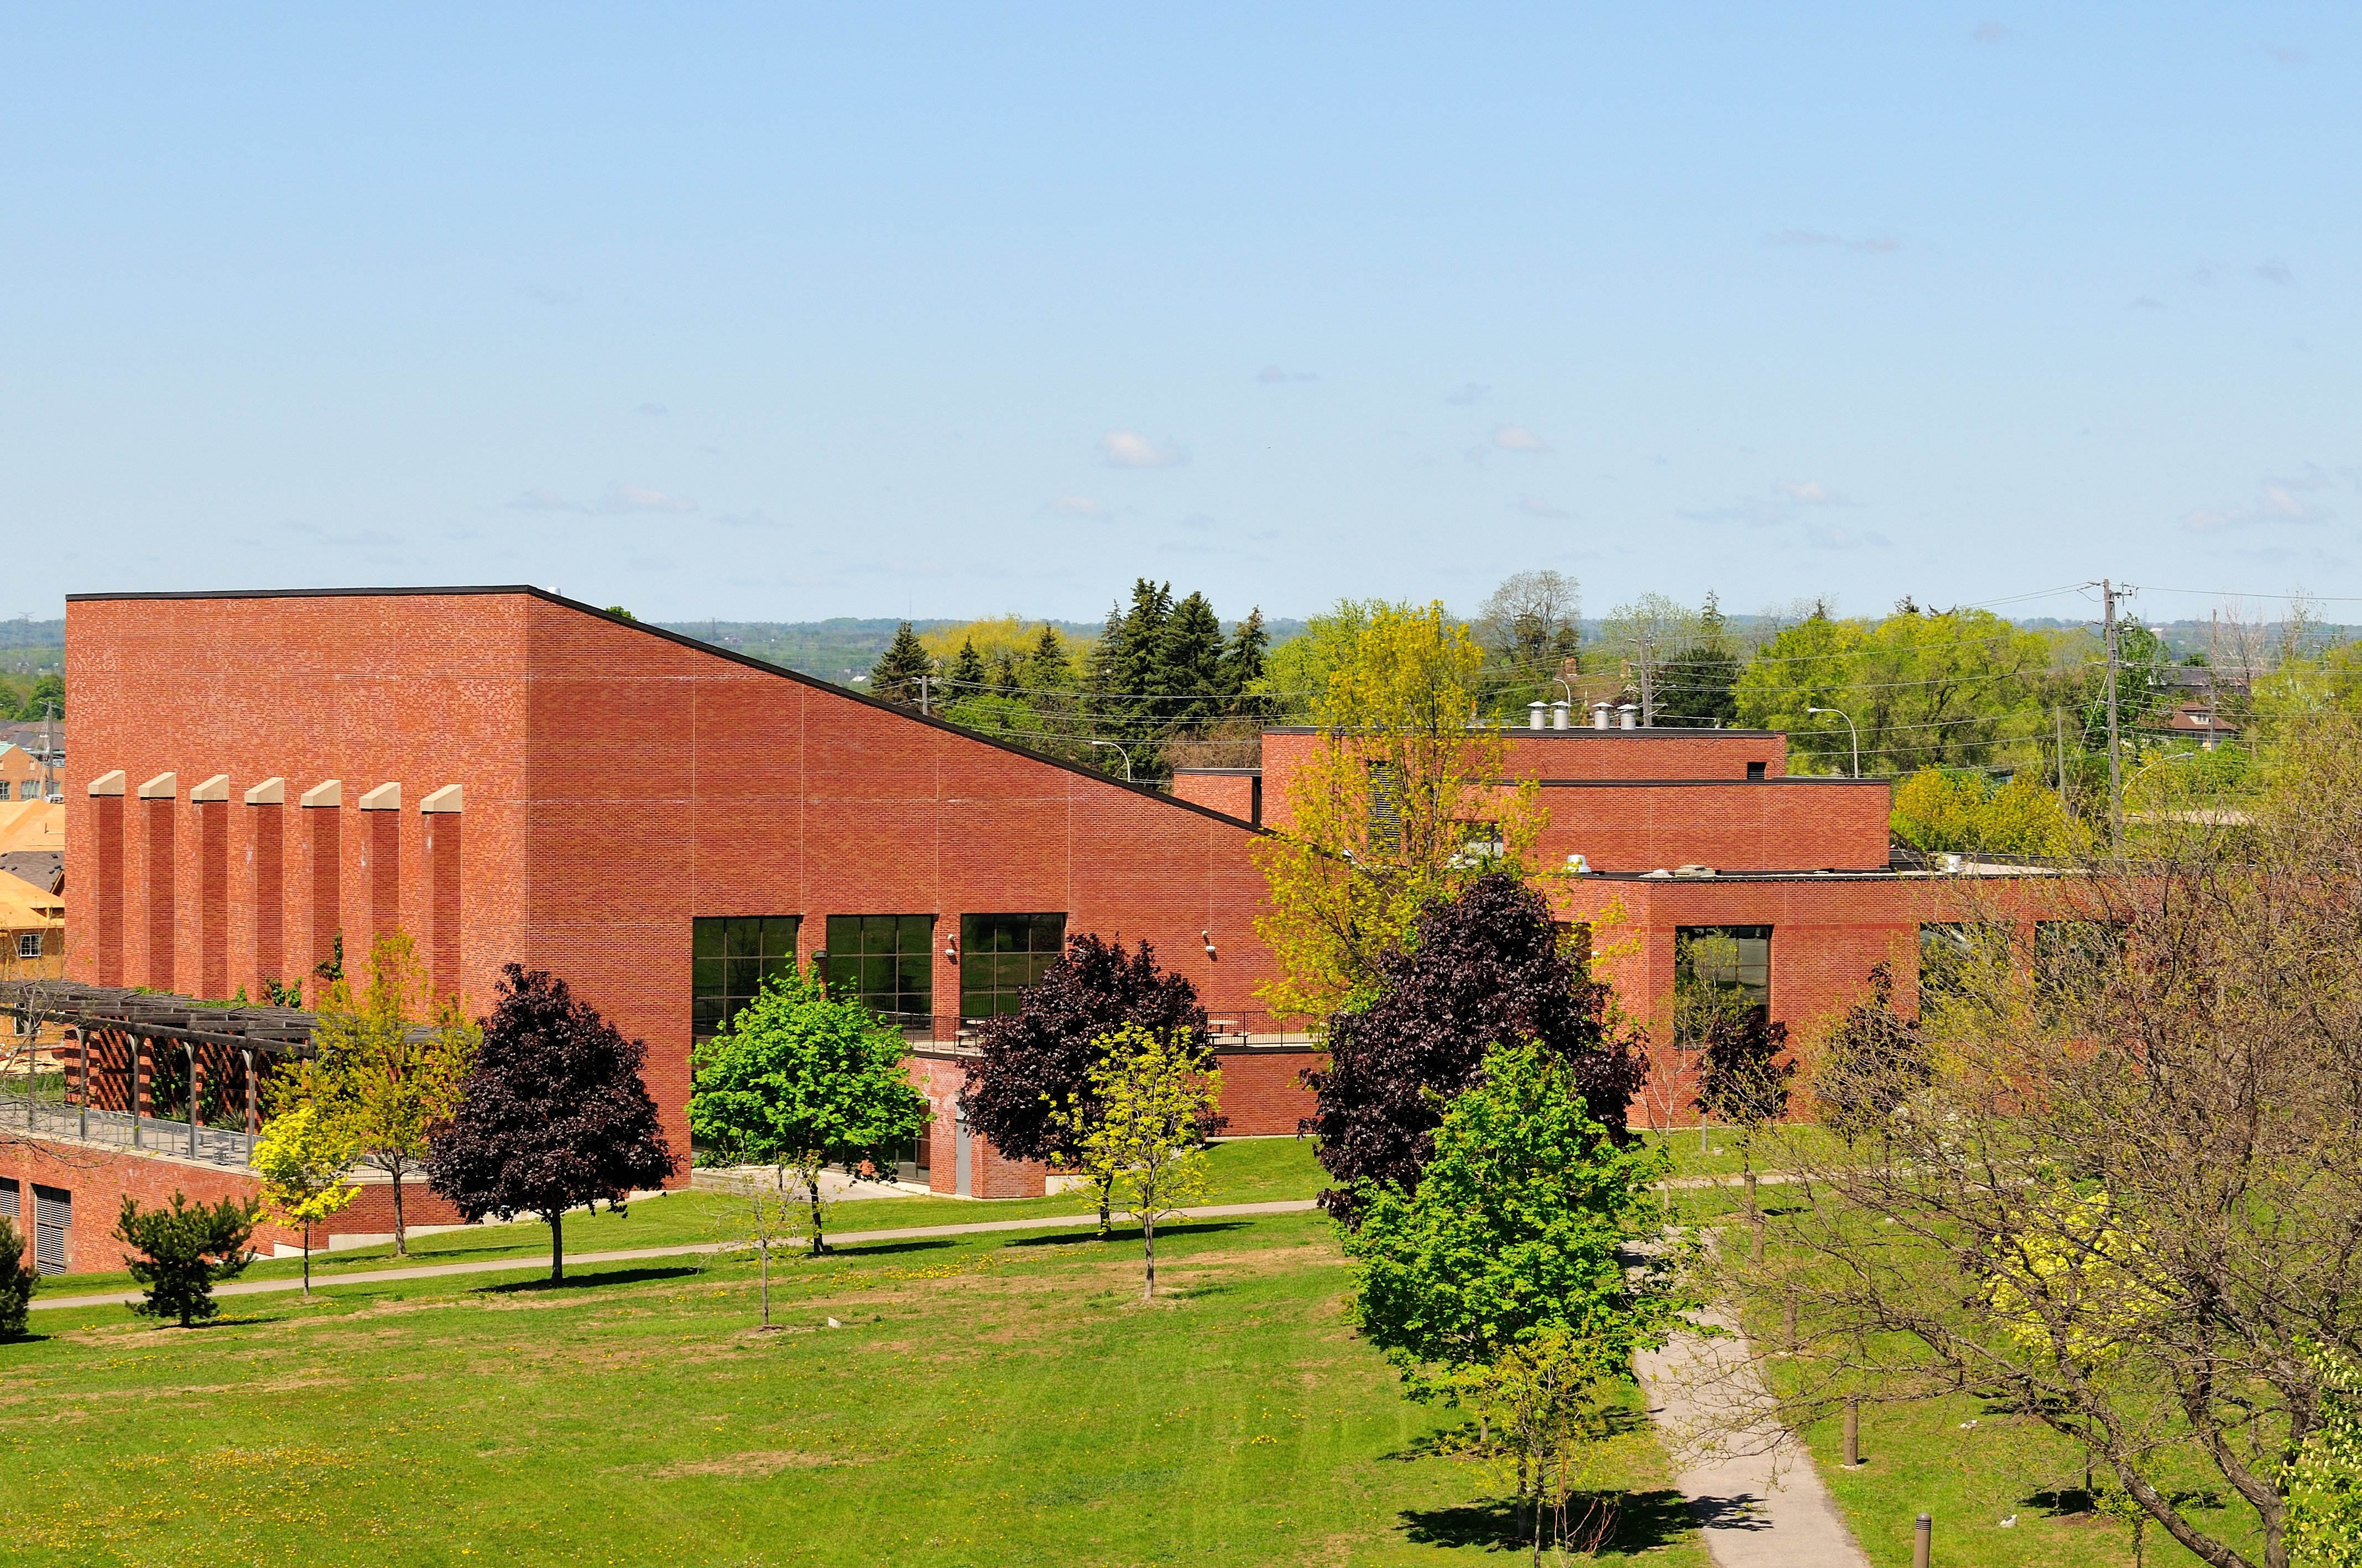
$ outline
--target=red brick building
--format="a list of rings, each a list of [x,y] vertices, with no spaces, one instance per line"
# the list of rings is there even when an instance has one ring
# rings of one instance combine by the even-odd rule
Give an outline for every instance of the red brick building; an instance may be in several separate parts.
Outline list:
[[[1250,849],[1263,822],[1284,826],[1286,776],[1319,737],[1283,729],[1265,736],[1263,769],[1183,773],[1170,795],[1034,756],[836,687],[528,588],[73,597],[65,632],[77,733],[66,774],[70,978],[216,999],[307,976],[342,937],[348,963],[379,933],[406,930],[427,956],[436,985],[484,1009],[504,962],[550,968],[649,1049],[647,1081],[684,1155],[690,1044],[775,966],[826,955],[831,977],[901,1022],[937,1117],[907,1162],[937,1190],[991,1197],[1040,1191],[1043,1176],[966,1137],[955,1115],[968,1020],[1004,1007],[1070,933],[1142,939],[1197,986],[1217,1024],[1232,1132],[1292,1132],[1308,1105],[1297,1076],[1314,1060],[1308,1039],[1256,1000],[1270,958],[1253,931],[1264,889]],[[1563,917],[1593,923],[1602,960],[1634,1013],[1652,1015],[1670,993],[1677,937],[1694,927],[1758,931],[1772,1015],[1799,1022],[1851,1000],[1873,962],[1913,952],[1926,884],[1888,867],[1886,784],[1787,778],[1783,736],[1760,732],[1515,731],[1510,770],[1541,781],[1551,864],[1581,855],[1594,874],[1550,879]],[[75,1267],[109,1267],[112,1197],[77,1203]]]

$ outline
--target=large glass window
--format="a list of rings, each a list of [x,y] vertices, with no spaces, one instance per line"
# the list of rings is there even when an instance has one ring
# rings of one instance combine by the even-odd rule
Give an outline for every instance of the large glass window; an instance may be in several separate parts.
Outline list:
[[[1772,929],[1770,925],[1676,928],[1676,1013],[1704,1010],[1717,1013],[1737,1010],[1768,1017],[1770,999],[1770,951]]]
[[[833,995],[853,994],[889,1021],[908,1029],[931,1028],[933,1010],[933,915],[830,915],[827,922],[827,977]]]
[[[1922,1007],[1963,994],[1972,977],[1983,967],[2006,962],[2010,932],[2005,925],[1970,922],[1929,922],[1919,925],[1919,993]]]
[[[2037,996],[2055,1021],[2070,1005],[2090,1003],[2098,997],[2120,955],[2122,930],[2110,924],[2085,921],[2045,921],[2036,923],[2035,979]]]
[[[791,970],[795,965],[800,916],[696,917],[692,923],[692,1040],[707,1039],[725,1029],[742,1007],[755,998],[764,978]]]
[[[1065,913],[963,915],[961,922],[961,1018],[981,1019],[1021,1011],[1022,989],[1036,983],[1065,949]]]

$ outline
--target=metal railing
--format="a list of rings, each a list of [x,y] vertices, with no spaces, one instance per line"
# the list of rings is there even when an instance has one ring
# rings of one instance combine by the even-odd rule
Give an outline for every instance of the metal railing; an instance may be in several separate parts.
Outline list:
[[[255,1139],[241,1127],[223,1127],[148,1115],[134,1117],[125,1112],[75,1103],[70,1083],[60,1074],[26,1075],[0,1076],[0,1138],[10,1133],[81,1142],[183,1157],[231,1169],[249,1168]]]

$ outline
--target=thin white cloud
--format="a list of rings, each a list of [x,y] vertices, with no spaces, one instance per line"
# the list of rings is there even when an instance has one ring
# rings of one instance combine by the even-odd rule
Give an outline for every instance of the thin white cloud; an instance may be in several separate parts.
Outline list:
[[[1873,531],[1854,531],[1835,525],[1817,523],[1806,524],[1804,531],[1806,544],[1813,548],[1829,550],[1846,550],[1891,547],[1891,542],[1882,535]]]
[[[2286,66],[2296,66],[2309,63],[2309,55],[2301,49],[2274,46],[2266,46],[2266,52],[2274,61]]]
[[[2136,298],[2128,308],[2146,310],[2162,310],[2167,308],[2164,303],[2152,297],[2144,295]]]
[[[1100,438],[1099,445],[1104,459],[1109,466],[1131,469],[1151,469],[1182,466],[1190,460],[1187,449],[1169,440],[1160,444],[1135,431],[1117,430],[1109,432]]]
[[[1109,510],[1092,498],[1078,494],[1070,494],[1058,497],[1046,503],[1045,510],[1053,515],[1102,522],[1109,520],[1112,514]]]
[[[646,416],[663,416],[669,414],[668,406],[659,403],[648,402],[637,405],[635,412]]]
[[[506,503],[509,507],[521,510],[556,512],[585,512],[587,508],[557,492],[545,489],[534,489],[521,492]]]
[[[1790,500],[1801,505],[1842,506],[1854,504],[1849,498],[1816,479],[1776,481],[1774,488]]]
[[[524,290],[527,296],[545,305],[562,306],[579,303],[582,296],[579,291],[556,290],[535,285]]]
[[[782,526],[762,511],[757,509],[745,513],[716,515],[713,522],[726,527],[767,530]]]
[[[1788,229],[1765,235],[1764,243],[1772,246],[1792,248],[1831,248],[1864,254],[1891,254],[1902,248],[1902,242],[1894,237],[1882,235],[1860,237],[1849,237],[1836,234],[1797,229]]]
[[[2284,285],[2294,284],[2293,273],[2285,261],[2279,259],[2272,259],[2255,265],[2251,270],[2254,275],[2266,281]]]
[[[658,490],[618,482],[609,483],[598,509],[602,513],[615,514],[647,513],[681,513],[698,510],[694,500],[671,495]]]
[[[1509,504],[1510,508],[1525,515],[1546,520],[1571,520],[1574,513],[1541,497],[1522,492]]]
[[[1452,405],[1468,406],[1483,402],[1489,395],[1491,389],[1488,385],[1469,381],[1445,395],[1445,401]]]
[[[1970,38],[1972,42],[1987,45],[1999,44],[2012,36],[2012,29],[2003,24],[1993,20],[1986,20],[1977,25],[1971,31]]]
[[[1503,451],[1540,455],[1550,454],[1554,450],[1549,444],[1523,425],[1506,424],[1496,426],[1491,438],[1493,447]]]
[[[1258,372],[1255,380],[1261,384],[1279,384],[1317,381],[1319,377],[1317,373],[1303,371],[1290,371],[1276,364],[1268,364]]]
[[[2316,465],[2312,463],[2294,475],[2266,478],[2259,485],[2256,498],[2248,503],[2193,509],[2183,515],[2180,524],[2184,530],[2202,534],[2235,532],[2256,527],[2290,525],[2308,525],[2332,521],[2338,515],[2334,509],[2314,497],[2334,484],[2333,474]]]

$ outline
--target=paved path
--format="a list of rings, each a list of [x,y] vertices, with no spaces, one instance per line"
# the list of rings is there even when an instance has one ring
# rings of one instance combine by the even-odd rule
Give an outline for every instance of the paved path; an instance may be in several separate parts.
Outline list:
[[[1676,1484],[1687,1498],[1717,1568],[1870,1568],[1824,1486],[1805,1449],[1781,1430],[1772,1416],[1772,1403],[1733,1322],[1716,1311],[1700,1314],[1705,1321],[1731,1331],[1732,1338],[1715,1340],[1694,1334],[1675,1336],[1663,1352],[1641,1354],[1634,1364],[1650,1396],[1650,1410],[1678,1469]]]
[[[950,1237],[1017,1231],[1097,1228],[1096,1214],[1029,1218],[841,1233],[829,1238],[832,1246],[919,1238]],[[493,1273],[536,1272],[546,1269],[546,1254],[432,1265],[319,1275],[313,1281],[315,1288]],[[711,1254],[746,1248],[746,1243],[732,1242],[566,1254],[568,1266]],[[1318,1208],[1314,1200],[1286,1201],[1200,1207],[1176,1211],[1186,1220],[1304,1212]],[[32,1309],[87,1309],[129,1304],[143,1298],[139,1291],[123,1293],[52,1297],[36,1295],[29,1304]],[[215,1286],[214,1295],[222,1297],[297,1290],[304,1283],[299,1278],[235,1281]]]

